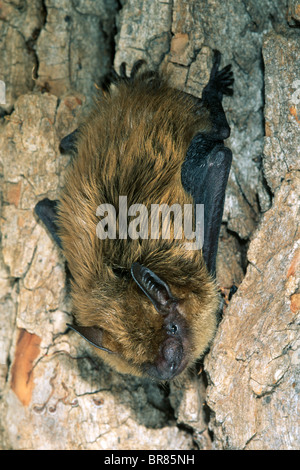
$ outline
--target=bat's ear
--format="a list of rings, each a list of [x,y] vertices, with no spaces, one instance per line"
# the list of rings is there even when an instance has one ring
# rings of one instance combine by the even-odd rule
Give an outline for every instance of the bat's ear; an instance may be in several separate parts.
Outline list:
[[[102,350],[113,354],[113,351],[110,350],[102,346],[103,332],[104,331],[100,328],[96,327],[88,327],[76,326],[68,324],[67,325],[67,326],[76,332],[95,347]]]
[[[151,270],[136,262],[131,265],[131,273],[133,278],[139,286],[151,301],[158,312],[164,315],[169,314],[173,308],[177,305],[177,300],[172,294],[168,285],[153,272]]]

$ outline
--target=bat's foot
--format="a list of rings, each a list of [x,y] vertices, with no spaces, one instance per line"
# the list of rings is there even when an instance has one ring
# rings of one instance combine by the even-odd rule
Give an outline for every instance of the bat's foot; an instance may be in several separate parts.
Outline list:
[[[220,287],[221,294],[224,299],[224,301],[226,305],[227,306],[235,293],[236,293],[238,289],[236,285],[233,284],[230,288],[224,287]]]
[[[127,64],[124,62],[121,63],[120,68],[118,73],[114,70],[111,71],[108,76],[108,81],[111,83],[116,84],[124,81],[128,83],[132,82],[138,77],[142,80],[150,80],[158,78],[158,73],[154,71],[147,70],[140,73],[140,70],[143,65],[146,64],[146,60],[140,59],[133,64],[131,71],[129,75],[127,75]]]
[[[142,59],[140,60],[139,60],[134,63],[129,76],[127,76],[126,67],[127,69],[127,64],[124,62],[121,63],[120,68],[119,74],[117,74],[119,80],[130,80],[130,81],[134,80],[137,74],[140,69],[146,62],[146,61]]]
[[[238,290],[237,286],[233,284],[230,289],[228,296],[228,300],[230,301],[232,297],[237,291]]]
[[[127,75],[127,65],[125,62],[121,63],[119,73],[114,70],[108,75],[108,79],[109,83],[117,84],[123,81],[124,82],[131,83],[138,78],[141,81],[146,81],[151,82],[154,87],[155,82],[159,87],[160,81],[158,72],[150,70],[140,71],[141,67],[146,64],[146,60],[140,59],[133,64],[131,71],[129,75]]]

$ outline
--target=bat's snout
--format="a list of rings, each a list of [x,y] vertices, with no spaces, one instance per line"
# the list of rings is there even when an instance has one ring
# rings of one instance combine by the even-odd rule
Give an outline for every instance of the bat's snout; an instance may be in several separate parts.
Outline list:
[[[164,342],[161,347],[160,352],[154,364],[147,365],[146,370],[147,374],[152,377],[159,380],[170,380],[180,373],[185,368],[187,363],[185,351],[180,339],[178,338],[169,336]]]
[[[168,375],[167,379],[170,379],[177,375],[182,370],[184,354],[183,345],[182,347],[181,341],[177,341],[171,337],[166,340],[162,349],[162,355],[164,359],[162,366],[162,371],[163,375]]]

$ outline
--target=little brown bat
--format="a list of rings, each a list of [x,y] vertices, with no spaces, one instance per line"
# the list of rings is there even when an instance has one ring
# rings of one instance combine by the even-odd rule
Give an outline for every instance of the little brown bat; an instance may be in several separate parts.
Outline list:
[[[119,75],[114,72],[114,85],[99,98],[89,118],[74,132],[61,141],[61,151],[74,153],[68,168],[65,185],[58,201],[41,200],[34,209],[62,249],[70,271],[74,325],[68,325],[96,347],[102,359],[120,372],[149,377],[162,381],[172,379],[194,364],[207,350],[215,333],[220,300],[215,278],[216,256],[226,188],[232,157],[231,151],[222,142],[229,137],[230,131],[222,105],[223,94],[232,95],[233,77],[230,64],[219,71],[220,53],[214,50],[214,59],[209,81],[203,90],[201,99],[170,87],[167,79],[158,72],[144,71],[140,60],[133,66],[130,76],[126,76],[126,66],[122,64]],[[120,204],[120,196],[126,197],[127,207],[144,208],[149,212],[156,206],[187,208],[204,205],[204,241],[202,249],[186,249],[190,238],[184,233],[179,237],[174,223],[168,237],[163,237],[163,227],[152,237],[145,213],[135,225],[135,233],[142,236],[129,236],[129,228],[121,229],[124,216]],[[108,224],[105,236],[99,236],[99,213],[115,224],[111,233]]]

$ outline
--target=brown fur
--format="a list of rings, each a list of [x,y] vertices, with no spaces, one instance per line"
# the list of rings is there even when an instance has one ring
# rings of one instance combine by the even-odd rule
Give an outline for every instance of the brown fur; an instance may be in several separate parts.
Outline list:
[[[171,290],[180,300],[179,309],[189,325],[191,342],[188,353],[190,365],[203,354],[215,333],[218,298],[215,284],[207,272],[201,252],[187,251],[182,245],[182,240],[140,240],[109,240],[100,240],[95,233],[99,219],[96,215],[96,208],[103,203],[111,203],[117,208],[119,195],[127,195],[129,206],[135,203],[145,204],[150,210],[150,204],[192,203],[192,199],[184,190],[181,183],[181,167],[190,141],[197,132],[209,131],[209,121],[206,109],[196,113],[193,99],[171,88],[162,80],[146,80],[138,76],[132,82],[122,82],[98,101],[93,112],[82,128],[78,144],[78,155],[70,165],[65,186],[60,199],[59,214],[60,235],[64,251],[72,276],[72,294],[74,315],[79,325],[100,327],[104,330],[103,345],[118,354],[111,355],[97,349],[101,357],[120,372],[141,375],[141,364],[154,361],[163,338],[162,319],[150,301],[132,279],[120,278],[114,273],[113,268],[130,268],[133,262],[137,261],[154,272],[170,286]]]

